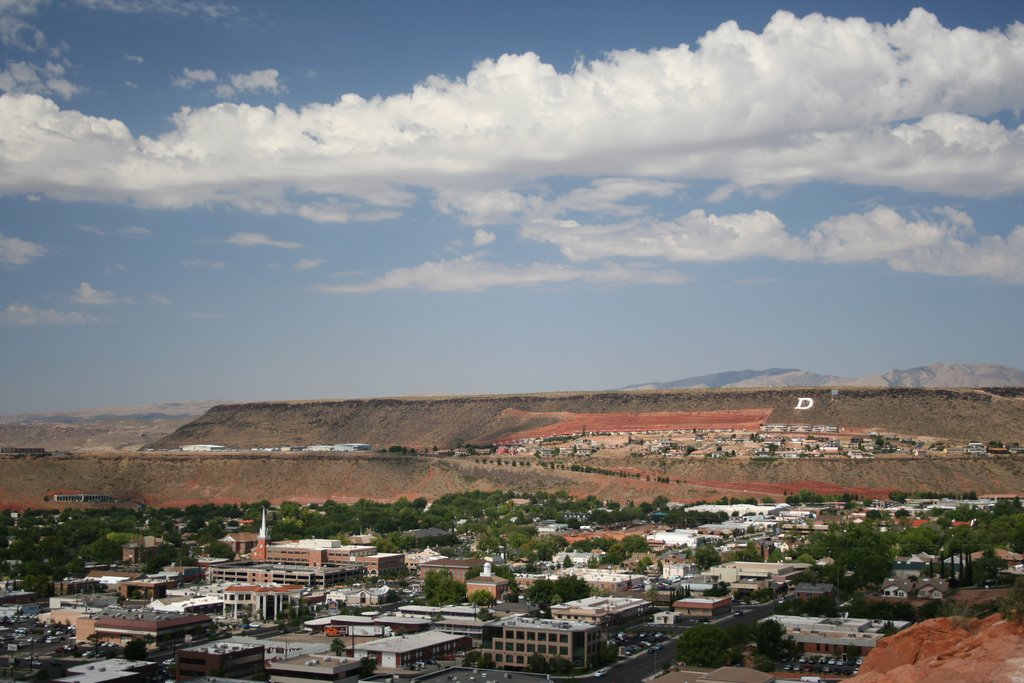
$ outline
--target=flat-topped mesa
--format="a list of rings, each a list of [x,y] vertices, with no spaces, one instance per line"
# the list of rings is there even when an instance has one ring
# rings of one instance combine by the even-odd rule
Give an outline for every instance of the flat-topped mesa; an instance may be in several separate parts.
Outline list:
[[[829,424],[844,430],[868,430],[951,439],[1024,441],[1024,388],[950,389],[817,387],[813,388],[697,389],[634,391],[573,392],[541,394],[388,398],[223,404],[148,446],[154,449],[171,449],[194,443],[222,444],[230,448],[358,442],[383,447],[394,444],[447,448],[465,444],[491,444],[525,436],[569,434],[584,430],[646,431],[652,429],[731,428],[755,431],[762,424]]]

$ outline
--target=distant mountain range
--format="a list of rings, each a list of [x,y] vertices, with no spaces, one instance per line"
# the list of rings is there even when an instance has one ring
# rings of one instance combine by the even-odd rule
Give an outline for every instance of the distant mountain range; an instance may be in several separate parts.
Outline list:
[[[665,382],[657,382],[627,386],[620,390],[690,388],[746,388],[835,386],[858,387],[951,388],[1024,386],[1024,371],[1006,366],[990,364],[954,364],[936,363],[930,365],[902,370],[894,369],[882,374],[873,374],[858,378],[850,378],[820,374],[792,368],[771,368],[763,370],[730,371]]]

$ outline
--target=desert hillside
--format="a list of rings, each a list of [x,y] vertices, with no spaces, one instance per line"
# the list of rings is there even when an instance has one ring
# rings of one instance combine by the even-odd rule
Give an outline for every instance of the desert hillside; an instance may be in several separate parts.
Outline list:
[[[957,458],[906,458],[871,461],[808,459],[759,462],[742,459],[595,457],[587,462],[602,472],[586,472],[555,468],[533,456],[510,459],[408,456],[380,454],[310,453],[251,453],[111,452],[52,456],[0,456],[0,499],[6,508],[53,507],[47,499],[60,492],[99,493],[155,506],[174,506],[212,502],[244,502],[265,499],[275,502],[353,501],[362,498],[390,501],[400,497],[432,499],[447,493],[470,490],[564,490],[581,498],[591,494],[610,501],[649,500],[660,495],[679,501],[715,500],[723,496],[781,498],[806,487],[823,493],[856,492],[869,499],[893,490],[944,490],[1010,494],[1024,490],[1024,462],[1011,457],[977,459]]]
[[[594,392],[492,396],[474,396],[228,404],[217,406],[150,446],[162,450],[187,444],[212,443],[236,448],[327,443],[364,442],[379,446],[451,447],[468,443],[488,444],[524,435],[621,428],[623,415],[674,414],[679,428],[716,427],[756,430],[758,422],[834,425],[848,431],[866,430],[949,439],[1024,441],[1024,388],[950,389],[789,388],[785,389],[685,389],[662,391]],[[813,398],[812,409],[795,409],[800,398]],[[572,425],[563,430],[558,427],[560,421]]]

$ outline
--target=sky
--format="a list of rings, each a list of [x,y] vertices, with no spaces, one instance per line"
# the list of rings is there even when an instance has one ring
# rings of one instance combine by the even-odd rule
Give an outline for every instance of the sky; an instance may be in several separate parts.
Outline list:
[[[242,2],[208,0],[0,0],[0,415],[193,400],[268,400],[601,389],[746,368],[789,367],[849,377],[940,362],[1024,365],[1024,213],[1024,28],[1021,7],[1009,2],[717,2]]]

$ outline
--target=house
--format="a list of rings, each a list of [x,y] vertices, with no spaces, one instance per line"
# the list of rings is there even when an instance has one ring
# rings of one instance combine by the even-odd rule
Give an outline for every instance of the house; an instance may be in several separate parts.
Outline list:
[[[830,583],[810,583],[802,582],[795,585],[791,590],[791,594],[795,594],[798,600],[809,600],[817,598],[836,598],[836,586]]]
[[[934,557],[926,553],[917,553],[912,555],[903,557],[896,557],[893,563],[891,575],[895,578],[900,579],[906,579],[919,577],[926,573],[931,567]]]
[[[896,599],[916,599],[943,600],[948,596],[950,589],[948,580],[942,578],[902,579],[891,577],[886,580],[881,590],[882,597]]]

